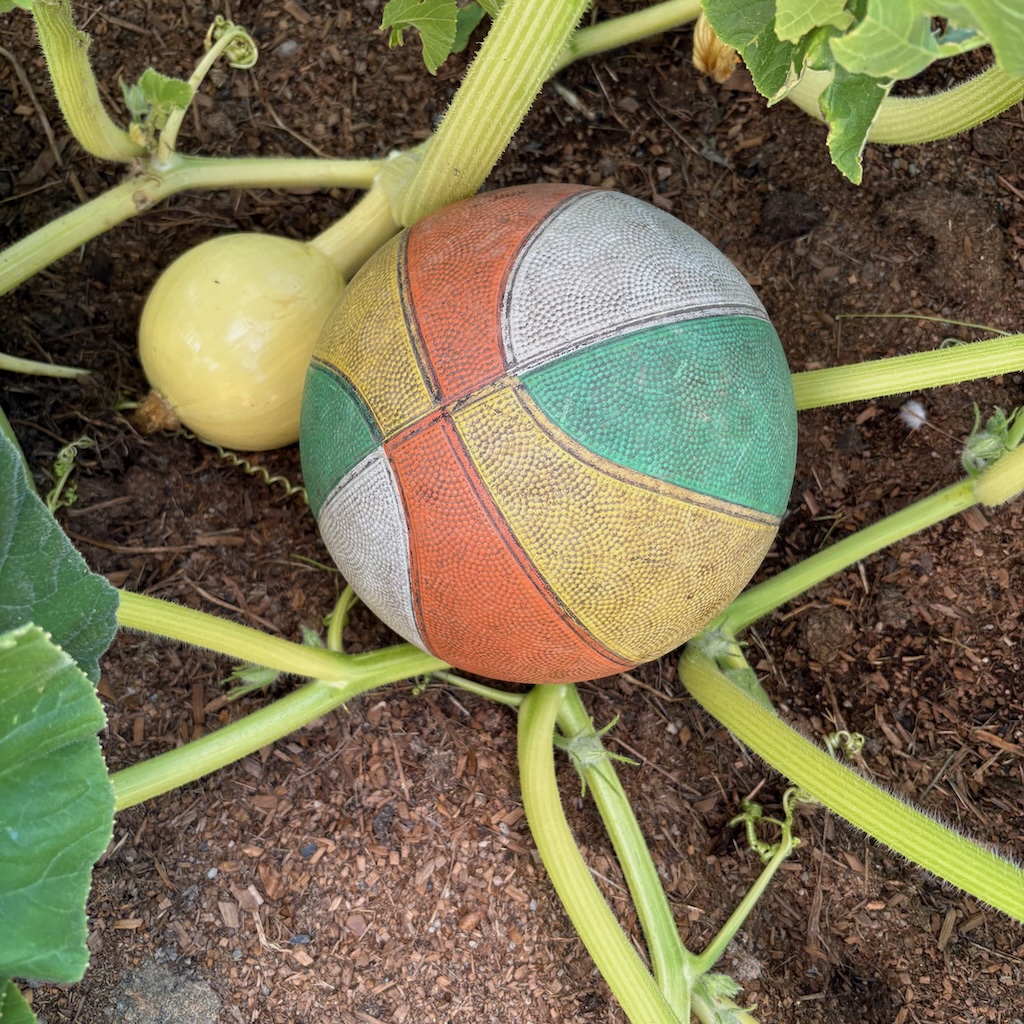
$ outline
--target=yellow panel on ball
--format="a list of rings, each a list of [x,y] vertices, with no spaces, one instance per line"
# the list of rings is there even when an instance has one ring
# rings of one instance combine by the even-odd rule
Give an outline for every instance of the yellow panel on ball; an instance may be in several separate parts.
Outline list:
[[[634,663],[646,662],[676,647],[699,630],[750,579],[773,540],[777,525],[775,518],[666,483],[598,457],[549,422],[524,391],[508,382],[461,406],[452,417],[472,463],[507,526],[566,611],[610,651]]]

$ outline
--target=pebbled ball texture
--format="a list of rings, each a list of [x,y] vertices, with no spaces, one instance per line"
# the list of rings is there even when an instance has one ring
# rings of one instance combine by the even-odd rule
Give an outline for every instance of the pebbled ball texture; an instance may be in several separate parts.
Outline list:
[[[301,457],[309,497],[325,542],[346,579],[369,607],[401,636],[463,670],[515,682],[565,682],[607,676],[665,654],[702,629],[751,579],[774,538],[791,489],[796,455],[796,416],[788,367],[776,333],[754,292],[730,262],[700,235],[663,211],[623,194],[565,185],[535,185],[485,193],[427,217],[380,249],[344,290],[319,339],[307,377],[301,419]]]

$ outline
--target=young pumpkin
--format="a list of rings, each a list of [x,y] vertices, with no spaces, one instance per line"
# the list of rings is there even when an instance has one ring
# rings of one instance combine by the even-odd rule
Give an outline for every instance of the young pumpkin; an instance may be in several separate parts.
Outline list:
[[[345,283],[334,263],[318,245],[270,235],[243,233],[215,237],[184,253],[160,275],[146,302],[139,327],[139,350],[142,367],[153,390],[136,412],[142,430],[189,428],[202,440],[228,448],[257,452],[281,447],[297,442],[304,377],[318,336]]]

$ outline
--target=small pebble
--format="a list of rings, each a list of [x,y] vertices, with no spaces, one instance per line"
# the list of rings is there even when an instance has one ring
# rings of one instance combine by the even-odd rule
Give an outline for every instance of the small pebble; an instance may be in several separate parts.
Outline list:
[[[218,876],[219,872],[217,867],[212,867],[207,871],[206,876],[209,879],[214,879]]]
[[[308,945],[311,941],[311,935],[304,933],[298,933],[291,936],[288,942],[293,945]]]
[[[314,855],[318,848],[317,843],[311,842],[303,845],[300,849],[301,856],[308,859]]]
[[[289,39],[283,42],[273,50],[274,55],[280,58],[287,58],[291,56],[299,50],[300,45],[297,41]]]

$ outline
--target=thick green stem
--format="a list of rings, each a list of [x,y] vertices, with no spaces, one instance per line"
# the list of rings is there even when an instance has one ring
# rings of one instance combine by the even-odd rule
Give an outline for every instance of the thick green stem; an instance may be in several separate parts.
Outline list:
[[[320,250],[329,258],[345,282],[349,281],[370,256],[398,231],[399,227],[392,217],[390,200],[384,187],[377,182],[349,212],[309,243]]]
[[[733,635],[776,608],[847,567],[896,542],[969,508],[976,503],[975,482],[968,479],[952,485],[844,538],[764,582],[749,589],[736,598],[725,612],[713,625]]]
[[[606,758],[598,764],[580,766],[584,781],[595,802],[607,830],[626,881],[643,930],[655,977],[662,994],[681,1020],[688,1021],[690,1000],[689,982],[701,971],[694,970],[693,958],[680,940],[673,916],[645,839],[610,758]],[[567,738],[592,732],[593,725],[575,686],[569,686],[558,712],[558,723],[561,733]]]
[[[506,0],[435,135],[431,139],[420,168],[396,204],[395,218],[399,223],[409,226],[432,211],[475,194],[508,145],[554,66],[588,4],[587,0]]]
[[[567,687],[563,685],[535,685],[523,702],[519,713],[518,752],[522,797],[529,825],[547,873],[582,941],[625,1012],[633,1024],[686,1024],[673,1012],[606,903],[581,856],[564,815],[556,781],[553,748],[554,727]]]
[[[238,721],[174,750],[139,763],[112,775],[117,810],[122,810],[212,773],[299,729],[362,693],[429,671],[436,666],[436,660],[408,644],[351,656],[337,655],[345,664],[345,682],[341,684],[314,681]]]
[[[353,679],[353,666],[358,664],[357,656],[338,654],[327,649],[294,643],[228,620],[153,597],[122,590],[117,614],[119,627],[142,631],[210,650],[247,662],[264,666],[295,675],[312,677],[327,682],[350,683]],[[389,657],[414,666],[406,675],[423,674],[449,667],[445,663],[408,643],[388,649]]]
[[[923,97],[887,97],[882,103],[867,136],[870,142],[900,145],[920,144],[947,138],[968,130],[996,116],[1024,98],[1024,79],[1011,77],[997,67],[993,68],[946,91]],[[830,72],[806,70],[799,82],[786,94],[787,98],[816,119],[822,119],[819,103],[820,94],[833,78]]]
[[[148,210],[157,203],[186,189],[253,188],[324,188],[328,187],[369,188],[383,162],[378,160],[337,160],[270,158],[212,158],[175,156],[168,167],[158,173],[135,175],[102,195],[52,221],[31,235],[0,252],[0,295],[5,294],[36,273],[110,228]]]
[[[913,391],[1024,370],[1024,334],[1016,334],[937,350],[792,374],[797,409],[816,408]]]
[[[909,860],[1016,919],[1024,922],[1024,871],[1010,863],[881,790],[816,746],[734,685],[715,666],[713,662],[689,645],[680,661],[680,678],[692,697],[762,759],[838,815]]]
[[[630,14],[604,20],[593,25],[578,29],[572,36],[555,65],[553,73],[561,70],[574,61],[632,43],[679,27],[695,20],[699,15],[701,8],[700,0],[664,0]]]
[[[63,115],[75,137],[86,151],[99,158],[118,162],[129,163],[144,153],[143,147],[135,144],[126,132],[111,119],[102,103],[88,57],[90,38],[74,26],[70,0],[38,0],[31,9],[57,100]]]
[[[974,491],[976,499],[987,506],[999,506],[1021,495],[1024,490],[1024,444],[1009,452],[988,468],[974,483]]]

